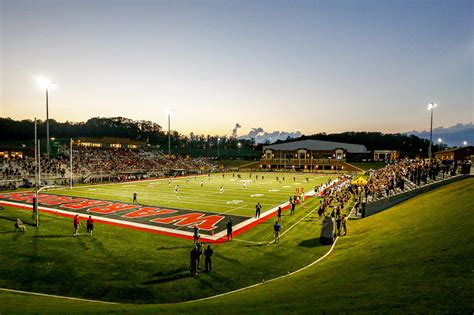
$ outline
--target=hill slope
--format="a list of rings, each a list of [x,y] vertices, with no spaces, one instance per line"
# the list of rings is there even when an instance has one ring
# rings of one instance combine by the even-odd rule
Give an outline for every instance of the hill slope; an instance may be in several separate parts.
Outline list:
[[[251,289],[219,298],[203,301],[170,305],[103,305],[5,293],[0,293],[0,309],[5,312],[22,311],[65,311],[69,312],[100,311],[136,312],[144,311],[216,313],[271,312],[345,311],[432,312],[466,313],[474,310],[474,279],[473,275],[474,265],[474,219],[471,212],[474,207],[474,178],[469,178],[415,198],[377,215],[358,221],[350,222],[348,236],[340,238],[333,253],[320,263],[296,275]],[[26,310],[23,305],[29,305]]]

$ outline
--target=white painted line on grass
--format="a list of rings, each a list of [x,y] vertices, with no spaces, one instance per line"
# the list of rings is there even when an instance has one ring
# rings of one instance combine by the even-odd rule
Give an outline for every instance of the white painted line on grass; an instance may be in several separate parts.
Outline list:
[[[295,223],[282,233],[281,232],[280,239],[284,235],[294,227],[307,217],[311,214],[316,210],[316,208],[311,211],[305,216]],[[268,243],[268,245],[272,244],[276,241],[274,240],[272,240],[272,241]]]
[[[208,300],[236,293],[252,288],[257,287],[264,284],[276,281],[282,279],[286,277],[289,277],[305,270],[310,267],[311,267],[326,258],[333,250],[337,242],[338,238],[337,237],[329,250],[326,254],[309,264],[293,272],[271,279],[267,281],[254,284],[246,287],[231,291],[216,295],[199,299],[188,301],[182,302],[183,304],[186,303],[191,303],[201,301]]]
[[[257,242],[245,240],[233,238],[232,241],[244,242],[246,243],[257,244],[262,245],[260,244],[265,244],[268,242]]]
[[[8,289],[4,288],[0,288],[0,291],[2,291],[14,293],[18,293],[22,294],[39,296],[64,299],[71,300],[73,300],[83,302],[88,302],[106,304],[119,304],[119,303],[103,301],[95,300],[85,299],[70,297],[55,295],[46,294],[40,293],[23,291],[19,290]]]

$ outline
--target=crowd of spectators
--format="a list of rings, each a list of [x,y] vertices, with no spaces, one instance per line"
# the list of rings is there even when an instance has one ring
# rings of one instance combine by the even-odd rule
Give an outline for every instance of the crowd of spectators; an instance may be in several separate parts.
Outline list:
[[[168,157],[160,154],[143,151],[135,151],[127,149],[114,149],[86,148],[80,147],[73,150],[73,175],[78,176],[103,175],[110,176],[134,176],[133,173],[164,172],[172,170],[207,170],[216,166],[212,160],[205,158],[196,158],[180,156],[176,156]],[[29,156],[21,158],[13,158],[0,160],[0,179],[22,179],[32,177],[35,173],[35,162],[34,158]],[[68,155],[60,155],[52,159],[41,158],[41,175],[47,177],[65,178],[69,176],[70,172],[70,161]]]
[[[378,198],[386,197],[405,190],[407,186],[411,188],[424,185],[430,182],[445,178],[456,173],[457,169],[457,164],[450,165],[441,163],[442,161],[435,159],[428,160],[420,159],[403,159],[379,169],[371,172],[368,182],[364,189],[364,196],[372,200]]]
[[[21,158],[13,158],[0,160],[0,177],[4,179],[21,179],[26,178],[30,176],[34,176],[35,172],[35,159],[31,157],[25,157]],[[64,177],[65,173],[64,165],[61,160],[55,159],[41,159],[40,168],[43,175],[59,176]]]
[[[327,184],[324,184],[317,188],[319,195],[323,198],[320,202],[318,213],[321,218],[325,213],[329,213],[332,217],[340,217],[342,211],[351,197],[353,193],[352,185],[350,184],[351,176],[346,175],[342,175],[333,181],[328,180]]]

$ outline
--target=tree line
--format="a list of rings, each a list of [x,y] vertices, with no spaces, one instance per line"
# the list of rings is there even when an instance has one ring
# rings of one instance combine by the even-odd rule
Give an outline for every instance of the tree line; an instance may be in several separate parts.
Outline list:
[[[147,145],[154,147],[159,147],[165,151],[168,146],[168,132],[163,130],[161,125],[151,121],[141,120],[134,120],[122,117],[103,118],[99,117],[95,117],[83,122],[59,122],[53,119],[49,120],[50,137],[59,138],[79,138],[83,137],[92,138],[106,137],[123,138],[131,140],[143,141]],[[234,137],[210,135],[202,135],[191,133],[187,136],[176,131],[171,131],[170,137],[173,152],[201,151],[211,149],[217,150],[218,145],[223,156],[229,149],[248,157],[248,151],[256,152],[253,140],[240,140]],[[14,120],[10,118],[0,118],[0,141],[31,141],[34,136],[34,121],[30,120]],[[37,124],[38,138],[46,138],[46,121],[41,120],[37,120]]]
[[[157,123],[144,120],[134,120],[122,117],[103,118],[95,117],[83,122],[59,122],[50,118],[50,136],[55,138],[108,137],[124,138],[132,140],[144,141],[146,145],[158,147],[165,151],[168,146],[168,133]],[[381,149],[399,150],[404,155],[413,156],[418,155],[427,156],[429,141],[413,135],[399,134],[386,134],[379,132],[344,132],[335,134],[320,133],[284,141],[280,141],[276,143],[310,139],[359,144],[365,145],[371,151]],[[191,154],[199,152],[211,151],[213,155],[232,155],[246,157],[257,157],[262,146],[255,144],[253,139],[245,140],[234,137],[224,136],[201,135],[192,133],[185,135],[173,130],[171,136],[172,151],[184,154]],[[31,140],[34,136],[34,120],[14,120],[10,118],[0,118],[0,141]],[[38,119],[38,138],[46,138],[46,122]],[[433,152],[439,150],[439,146],[433,145]]]
[[[308,139],[328,141],[357,144],[361,144],[367,147],[368,151],[381,150],[399,150],[402,156],[408,156],[413,157],[418,155],[421,156],[427,156],[428,152],[429,140],[420,138],[414,135],[409,135],[397,133],[393,134],[387,134],[379,132],[354,132],[347,132],[332,134],[320,133],[307,136],[304,135],[296,140],[304,140]],[[433,152],[439,151],[440,146],[436,145],[433,145]],[[281,143],[293,141],[297,139],[281,141],[277,143]]]

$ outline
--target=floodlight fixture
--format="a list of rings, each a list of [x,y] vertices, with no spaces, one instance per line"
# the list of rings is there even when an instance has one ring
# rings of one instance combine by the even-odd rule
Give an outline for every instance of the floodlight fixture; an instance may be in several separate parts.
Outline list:
[[[431,111],[432,110],[438,106],[439,105],[432,102],[430,103],[429,103],[427,108]]]
[[[57,88],[57,84],[46,77],[44,76],[38,76],[36,80],[37,80],[38,85],[43,89],[50,90],[56,90]]]

